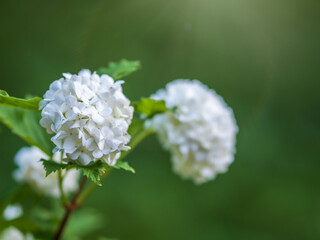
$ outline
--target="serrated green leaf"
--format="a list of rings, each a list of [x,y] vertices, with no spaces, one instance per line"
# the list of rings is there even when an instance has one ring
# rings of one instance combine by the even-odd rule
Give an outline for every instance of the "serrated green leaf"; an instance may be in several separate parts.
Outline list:
[[[138,102],[133,103],[135,110],[147,118],[151,118],[155,115],[161,113],[162,113],[168,110],[166,106],[166,104],[164,100],[156,100],[149,98],[143,98]]]
[[[11,97],[6,91],[2,90],[0,90],[0,104],[3,105],[7,106],[14,107],[22,108],[37,111],[39,111],[39,103],[42,99],[39,97],[35,97],[30,99],[26,99]]]
[[[24,109],[19,108],[15,108],[2,105],[0,105],[0,122],[1,122],[11,129],[13,133],[17,135],[31,145],[37,146],[39,148],[44,152],[50,156],[52,154],[53,144],[50,139],[51,139],[50,135],[46,131],[45,129],[41,127],[39,123],[41,116],[39,112],[32,111]]]
[[[93,163],[91,163],[85,166],[77,165],[76,166],[77,169],[82,170],[84,175],[98,185],[101,186],[101,175],[106,172],[109,167],[106,163],[99,160]]]
[[[124,77],[138,70],[141,66],[139,61],[129,61],[124,59],[119,62],[110,62],[107,68],[101,67],[103,68],[98,69],[97,72],[99,74],[106,74],[113,77],[116,80],[122,79]]]
[[[39,161],[41,161],[43,165],[46,172],[46,177],[50,174],[57,171],[61,169],[64,169],[68,167],[69,166],[68,164],[58,163],[52,160],[48,160],[42,159]]]
[[[135,173],[135,171],[128,163],[128,162],[121,161],[117,161],[117,163],[113,166],[111,167],[118,169],[123,169],[127,171],[129,171],[133,173]]]

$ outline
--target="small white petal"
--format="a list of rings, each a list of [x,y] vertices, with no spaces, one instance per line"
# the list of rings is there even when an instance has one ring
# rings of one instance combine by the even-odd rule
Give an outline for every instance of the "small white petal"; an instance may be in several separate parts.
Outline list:
[[[102,151],[97,149],[98,150],[93,151],[93,157],[97,159],[101,158],[103,156],[103,152]]]
[[[86,153],[82,153],[81,155],[80,153],[79,160],[80,164],[84,165],[88,165],[92,160],[90,156],[88,156],[90,155]]]
[[[64,141],[63,145],[63,149],[64,149],[66,153],[71,153],[75,151],[76,147],[76,143],[74,139],[70,136],[71,137],[67,137]]]
[[[100,114],[93,114],[92,117],[93,121],[97,123],[98,124],[103,124],[105,120]]]
[[[63,73],[63,75],[66,79],[70,79],[72,76],[72,74],[68,73]]]

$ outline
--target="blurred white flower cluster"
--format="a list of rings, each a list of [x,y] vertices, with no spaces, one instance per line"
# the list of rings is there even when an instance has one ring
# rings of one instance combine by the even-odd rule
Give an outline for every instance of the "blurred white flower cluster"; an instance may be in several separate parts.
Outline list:
[[[60,195],[58,184],[58,179],[57,172],[53,173],[46,177],[46,173],[42,163],[40,160],[43,159],[48,160],[48,156],[39,149],[33,146],[34,147],[24,147],[18,151],[16,155],[14,160],[19,169],[14,170],[13,177],[17,182],[26,183],[28,184],[39,193],[42,194],[54,197],[59,197]],[[72,169],[66,173],[64,178],[63,187],[64,191],[67,193],[74,191],[78,185],[77,181],[79,176],[79,171]],[[54,161],[59,162],[61,155],[60,151],[54,154],[53,159]],[[65,174],[64,169],[61,174]]]
[[[34,238],[32,234],[28,233],[24,235],[23,233],[16,228],[12,226],[11,226],[7,228],[0,234],[0,240],[34,240]]]
[[[56,133],[52,140],[56,146],[55,151],[63,150],[66,154],[69,161],[73,161],[82,165],[86,165],[94,161],[101,159],[110,165],[114,165],[119,157],[121,150],[127,150],[131,149],[125,145],[130,141],[130,136],[127,132],[129,126],[133,115],[133,107],[130,106],[130,102],[123,93],[121,85],[123,81],[114,82],[113,78],[107,75],[98,76],[94,71],[93,75],[89,70],[81,70],[78,75],[64,74],[64,78],[55,81],[50,85],[50,89],[46,92],[40,104],[40,111],[42,108],[42,117],[40,124],[47,129],[48,133]]]
[[[150,97],[156,100],[165,100],[167,107],[175,110],[156,115],[152,120],[146,122],[146,127],[154,129],[157,133],[165,149],[168,149],[172,153],[173,170],[184,178],[194,180],[195,183],[200,184],[213,179],[218,173],[222,173],[226,171],[229,165],[233,160],[233,156],[235,152],[235,137],[238,130],[232,109],[227,106],[221,97],[201,83],[196,80],[177,80],[167,84],[166,89],[162,89]]]
[[[23,209],[21,205],[19,204],[11,204],[13,205],[8,205],[5,209],[3,213],[3,218],[8,221],[21,217],[23,214]]]

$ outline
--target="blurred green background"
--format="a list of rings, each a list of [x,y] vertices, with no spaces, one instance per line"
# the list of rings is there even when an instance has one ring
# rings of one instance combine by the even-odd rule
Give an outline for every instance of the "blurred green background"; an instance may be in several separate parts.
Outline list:
[[[101,188],[90,197],[86,205],[100,209],[104,214],[104,227],[96,234],[125,240],[228,239],[265,240],[320,239],[320,163],[319,159],[320,139],[320,88],[319,84],[320,68],[320,0],[181,0],[167,1],[159,0],[103,1],[21,1],[1,1],[0,6],[1,37],[0,41],[1,73],[1,87],[14,96],[22,97],[27,93],[42,96],[52,81],[60,78],[63,72],[77,73],[81,68],[96,69],[123,58],[142,61],[142,69],[127,78],[124,91],[130,99],[136,100],[143,96],[148,96],[172,80],[179,78],[197,78],[218,92],[234,110],[240,130],[237,140],[237,153],[228,173],[221,175],[215,180],[198,187],[189,181],[183,181],[171,171],[170,156],[162,150],[155,136],[144,142],[127,158],[136,170],[136,175],[122,171],[114,171]],[[14,184],[11,174],[14,167],[12,159],[16,151],[25,144],[1,125],[1,148],[0,191],[8,190]]]

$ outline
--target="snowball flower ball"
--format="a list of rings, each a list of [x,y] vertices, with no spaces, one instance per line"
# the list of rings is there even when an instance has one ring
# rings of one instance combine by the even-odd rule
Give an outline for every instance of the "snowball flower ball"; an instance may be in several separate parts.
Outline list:
[[[32,234],[28,233],[25,235],[20,231],[16,228],[12,226],[11,226],[7,228],[0,234],[0,240],[34,240],[34,238]]]
[[[133,107],[130,106],[130,102],[123,93],[121,85],[124,81],[119,81],[115,82],[110,76],[104,74],[100,76],[87,70],[81,70],[78,75],[64,74],[64,78],[54,81],[40,103],[40,108],[42,116],[40,123],[50,134],[54,133],[55,135],[52,139],[56,146],[55,151],[65,151],[68,160],[82,165],[86,165],[99,159],[104,161],[110,165],[114,165],[119,157],[122,150],[127,150],[131,149],[125,145],[130,141],[130,136],[127,131],[133,116]]]
[[[164,100],[168,108],[173,109],[162,114],[155,115],[151,120],[146,122],[146,127],[156,131],[164,148],[171,152],[173,165],[173,170],[184,178],[188,179],[192,179],[195,183],[200,184],[208,181],[214,179],[217,174],[225,172],[232,161],[235,151],[235,139],[238,128],[231,108],[228,107],[221,97],[197,80],[176,80],[166,85],[166,89],[162,89],[150,97],[156,100]]]
[[[43,159],[47,160],[49,159],[47,155],[36,147],[24,147],[19,150],[14,159],[15,162],[18,167],[13,174],[14,179],[18,182],[24,183],[28,184],[39,193],[42,194],[54,197],[60,197],[57,172],[53,173],[46,177],[46,173],[42,163],[40,160]],[[79,172],[74,169],[68,171],[64,179],[63,184],[63,188],[66,193],[72,192],[76,189],[78,185],[77,181],[79,177]],[[59,162],[61,155],[60,151],[54,154],[53,159],[54,161]],[[61,174],[65,174],[65,170],[63,170]]]

